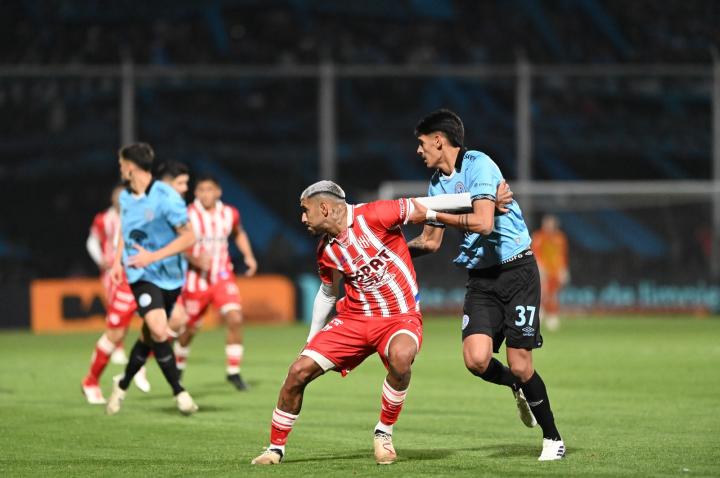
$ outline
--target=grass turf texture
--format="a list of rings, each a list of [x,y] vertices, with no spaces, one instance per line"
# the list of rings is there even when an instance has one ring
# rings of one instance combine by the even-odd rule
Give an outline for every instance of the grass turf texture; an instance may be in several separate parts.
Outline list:
[[[556,419],[570,453],[562,462],[537,463],[541,442],[540,429],[526,429],[519,420],[510,391],[469,375],[462,365],[458,320],[426,320],[424,349],[414,365],[411,389],[394,435],[400,461],[389,467],[377,467],[372,458],[372,429],[379,416],[381,385],[385,372],[375,355],[344,379],[334,373],[319,378],[307,388],[303,411],[289,439],[286,462],[276,467],[251,467],[248,462],[268,444],[270,416],[288,366],[304,343],[306,327],[248,327],[246,331],[246,360],[242,371],[253,390],[238,394],[224,379],[223,332],[218,330],[197,336],[184,382],[202,409],[193,417],[180,417],[155,362],[147,367],[153,388],[147,396],[132,386],[119,416],[107,417],[102,406],[87,406],[79,391],[96,335],[37,336],[15,332],[0,334],[0,424],[0,476],[379,476],[705,476],[720,475],[720,429],[719,398],[720,320],[634,319],[566,320],[558,333],[545,333],[545,347],[535,353],[535,364],[547,384]],[[103,389],[108,396],[112,376],[122,368],[111,364],[102,380]]]

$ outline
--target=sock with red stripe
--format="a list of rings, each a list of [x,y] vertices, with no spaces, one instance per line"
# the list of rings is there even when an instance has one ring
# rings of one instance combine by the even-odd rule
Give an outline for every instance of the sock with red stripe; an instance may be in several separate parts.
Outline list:
[[[83,381],[83,385],[89,386],[98,385],[100,377],[106,367],[112,353],[115,349],[116,345],[108,339],[104,333],[98,340],[96,344],[95,349],[91,358],[91,364],[88,374]]]
[[[298,416],[276,408],[273,412],[271,427],[270,444],[268,448],[280,450],[284,456],[285,450],[285,446],[289,434]]]
[[[382,408],[379,421],[375,428],[379,431],[392,435],[393,426],[396,422],[402,409],[407,394],[407,390],[399,391],[392,388],[386,379],[383,384],[382,398],[381,399]]]
[[[243,345],[239,344],[229,344],[225,346],[226,358],[226,371],[227,375],[232,375],[240,373],[240,368],[242,361],[244,350]]]

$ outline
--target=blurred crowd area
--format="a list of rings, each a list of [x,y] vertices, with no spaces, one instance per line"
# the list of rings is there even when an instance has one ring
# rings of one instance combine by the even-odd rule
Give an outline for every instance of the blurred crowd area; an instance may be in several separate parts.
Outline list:
[[[720,44],[720,6],[712,0],[542,0],[415,0],[346,2],[331,0],[246,0],[122,2],[99,2],[92,0],[4,1],[0,38],[0,63],[116,63],[126,55],[141,63],[167,64],[186,63],[315,63],[326,58],[340,63],[512,63],[521,51],[531,62],[708,62],[711,57],[711,47]]]
[[[337,64],[390,64],[432,68],[437,65],[513,64],[520,57],[535,63],[699,63],[711,66],[713,48],[720,42],[720,4],[712,1],[631,1],[570,0],[341,2],[331,1],[227,1],[140,2],[34,1],[4,2],[0,23],[0,64],[84,65],[115,64],[128,60],[138,65],[307,65],[329,60]],[[314,242],[299,224],[298,194],[319,176],[319,82],[317,78],[236,78],[137,77],[134,87],[136,137],[154,145],[159,160],[185,161],[194,173],[211,172],[222,179],[226,200],[238,206],[264,271],[291,275],[314,271]],[[118,179],[116,152],[120,144],[120,77],[26,76],[0,77],[0,282],[97,273],[83,246],[93,215],[109,204],[109,192]],[[709,76],[572,77],[560,74],[532,80],[533,178],[554,180],[643,179],[711,179],[712,82]],[[355,203],[372,199],[382,180],[427,180],[431,174],[417,156],[413,129],[419,117],[440,106],[458,111],[466,123],[466,145],[490,154],[511,181],[516,178],[516,78],[373,77],[335,79],[337,179]],[[693,280],[707,274],[710,203],[702,199],[690,205],[656,203],[639,205],[630,200],[577,208],[556,204],[540,205],[528,219],[533,225],[541,212],[559,212],[576,256],[575,269],[621,276],[631,270],[679,280]],[[454,243],[446,246],[447,257],[454,253]],[[433,271],[435,261],[419,266]]]

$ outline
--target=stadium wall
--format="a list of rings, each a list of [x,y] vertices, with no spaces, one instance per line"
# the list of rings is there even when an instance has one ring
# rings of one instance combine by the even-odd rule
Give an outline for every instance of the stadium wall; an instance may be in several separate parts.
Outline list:
[[[35,333],[49,333],[87,331],[102,331],[105,327],[106,299],[104,290],[99,280],[95,278],[76,278],[74,279],[40,280],[33,281],[30,286],[30,311],[24,315],[30,317],[30,324]],[[283,275],[261,275],[249,279],[241,277],[236,280],[241,293],[244,317],[249,322],[274,323],[285,323],[294,321],[296,316],[295,305],[295,289],[293,283]],[[204,327],[212,327],[219,324],[219,317],[212,307],[203,318]],[[139,328],[140,320],[132,323],[135,328]]]

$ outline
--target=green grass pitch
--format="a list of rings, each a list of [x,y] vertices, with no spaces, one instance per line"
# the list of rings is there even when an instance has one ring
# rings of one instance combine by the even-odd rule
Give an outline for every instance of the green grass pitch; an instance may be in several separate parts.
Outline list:
[[[236,393],[224,380],[223,331],[209,331],[197,336],[184,382],[202,409],[193,417],[180,417],[156,364],[148,364],[153,391],[146,395],[132,387],[119,416],[105,417],[103,407],[86,405],[79,391],[96,335],[35,336],[18,332],[0,333],[0,476],[99,476],[423,476],[720,476],[720,319],[615,319],[566,320],[559,332],[545,334],[545,346],[535,353],[535,364],[547,384],[557,422],[569,451],[565,461],[537,463],[541,442],[540,429],[526,429],[519,420],[510,390],[482,382],[465,371],[462,364],[458,320],[426,319],[424,347],[415,364],[410,392],[393,437],[400,461],[390,467],[377,467],[372,458],[372,429],[379,416],[381,385],[385,373],[377,357],[372,357],[344,379],[334,373],[319,378],[307,388],[303,411],[289,439],[286,461],[278,467],[254,468],[248,464],[268,442],[270,416],[288,366],[304,344],[307,327],[247,327],[244,375],[253,388],[248,393]],[[122,368],[111,364],[102,381],[107,396],[112,376]]]

